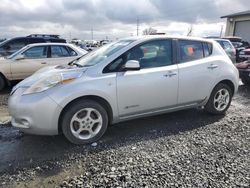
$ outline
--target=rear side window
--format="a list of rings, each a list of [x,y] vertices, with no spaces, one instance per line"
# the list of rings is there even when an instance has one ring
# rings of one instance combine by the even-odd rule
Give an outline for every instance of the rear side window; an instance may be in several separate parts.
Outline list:
[[[66,57],[70,56],[70,55],[66,47],[64,46],[53,46],[55,45],[51,46],[51,57],[54,58],[62,57]]]
[[[180,60],[181,63],[186,62],[192,61],[200,59],[204,57],[203,48],[202,42],[197,41],[185,40],[179,40],[179,44]]]

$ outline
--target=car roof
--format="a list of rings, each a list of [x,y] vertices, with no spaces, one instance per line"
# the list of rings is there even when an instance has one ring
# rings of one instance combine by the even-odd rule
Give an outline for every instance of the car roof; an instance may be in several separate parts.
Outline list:
[[[38,46],[51,45],[61,45],[68,46],[72,46],[72,44],[66,43],[58,43],[50,42],[46,42],[44,43],[34,43],[26,45],[28,46]]]
[[[208,42],[214,41],[213,40],[201,38],[199,37],[182,36],[168,35],[146,35],[144,36],[139,36],[131,37],[120,39],[121,40],[132,40],[139,41],[154,39],[177,39],[190,40],[194,40]]]
[[[213,40],[218,41],[222,41],[229,42],[231,41],[227,39],[217,38],[210,38]]]

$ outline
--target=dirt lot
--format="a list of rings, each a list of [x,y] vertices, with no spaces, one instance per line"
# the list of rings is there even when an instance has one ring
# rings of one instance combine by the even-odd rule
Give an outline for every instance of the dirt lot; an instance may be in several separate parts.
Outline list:
[[[110,127],[102,140],[98,142],[96,146],[75,146],[66,141],[63,136],[56,136],[52,137],[24,135],[7,123],[0,125],[0,187],[126,187],[250,187],[250,88],[242,85],[239,89],[226,116],[211,116],[201,110],[188,110],[121,123]],[[0,95],[0,116],[7,116],[6,105],[8,90]]]

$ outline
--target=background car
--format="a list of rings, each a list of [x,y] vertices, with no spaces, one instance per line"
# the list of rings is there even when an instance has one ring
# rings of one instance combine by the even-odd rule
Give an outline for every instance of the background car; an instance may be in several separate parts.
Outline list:
[[[234,93],[238,91],[239,78],[238,71],[234,65],[216,41],[196,38],[157,36],[146,36],[124,39],[105,45],[74,62],[78,67],[67,66],[63,68],[51,67],[47,70],[41,71],[24,80],[14,87],[9,98],[9,108],[12,119],[12,125],[27,133],[45,135],[54,135],[63,133],[70,142],[77,144],[91,143],[98,140],[105,132],[108,125],[136,118],[191,108],[204,107],[207,112],[214,114],[224,114],[229,107]]]
[[[246,49],[250,47],[249,43],[247,41],[243,41],[241,37],[233,36],[226,36],[228,37],[223,37],[223,38],[228,40],[232,43],[236,50],[236,62],[241,62],[246,60],[246,59],[244,56],[243,58],[240,52],[241,52],[241,51]]]
[[[12,54],[20,49],[25,46],[29,44],[38,43],[52,42],[61,43],[66,43],[66,40],[59,37],[59,35],[55,35],[37,34],[31,34],[31,35],[24,37],[17,37],[9,39],[6,40],[0,43],[0,56],[8,56]]]
[[[230,41],[225,39],[217,38],[215,39],[214,40],[218,42],[222,48],[223,48],[230,58],[233,63],[236,63],[236,50]]]
[[[240,63],[235,66],[238,68],[240,77],[242,81],[245,85],[250,85],[250,61],[247,61]]]
[[[63,65],[68,63],[86,54],[86,51],[71,44],[63,43],[39,43],[37,44],[31,44],[26,46],[10,56],[0,59],[0,90],[2,90],[10,81],[15,80],[21,80],[29,76],[41,68],[50,65]]]

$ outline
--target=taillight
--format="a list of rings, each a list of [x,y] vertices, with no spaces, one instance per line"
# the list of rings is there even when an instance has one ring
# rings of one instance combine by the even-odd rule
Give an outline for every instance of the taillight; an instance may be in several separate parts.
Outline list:
[[[233,49],[233,54],[236,55],[236,49]]]

